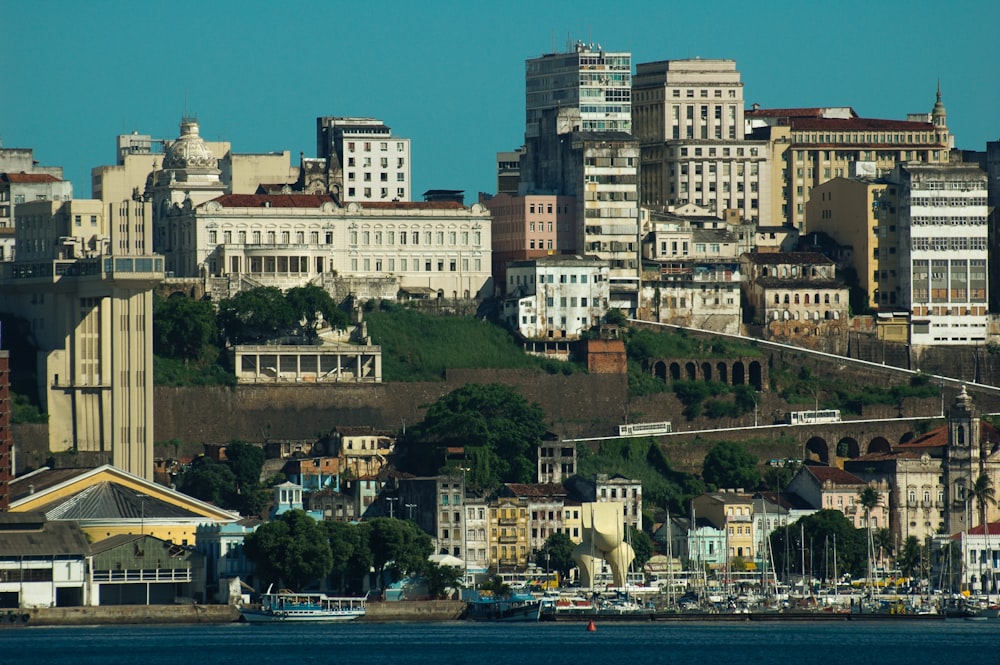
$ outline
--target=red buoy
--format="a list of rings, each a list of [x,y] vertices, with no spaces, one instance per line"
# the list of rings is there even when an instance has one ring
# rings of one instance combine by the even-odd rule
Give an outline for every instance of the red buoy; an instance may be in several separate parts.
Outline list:
[[[588,624],[586,630],[589,632],[596,632],[597,629],[595,623],[593,619],[591,619]]]

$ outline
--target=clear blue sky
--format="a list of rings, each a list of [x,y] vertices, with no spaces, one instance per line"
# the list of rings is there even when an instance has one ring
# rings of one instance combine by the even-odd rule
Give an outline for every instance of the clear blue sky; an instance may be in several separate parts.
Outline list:
[[[114,162],[114,136],[134,130],[161,138],[175,138],[184,109],[198,117],[206,139],[230,141],[238,153],[290,150],[296,166],[299,152],[315,156],[315,117],[326,115],[374,116],[386,121],[398,135],[412,139],[414,193],[432,188],[465,189],[467,203],[495,187],[495,152],[521,146],[524,132],[524,59],[564,49],[568,38],[600,43],[607,50],[631,50],[634,63],[693,57],[735,59],[744,82],[746,103],[772,107],[848,105],[865,117],[904,119],[907,113],[930,111],[938,78],[958,148],[984,150],[986,141],[1000,139],[1000,62],[995,37],[1000,21],[998,0],[800,2],[733,2],[507,0],[503,2],[415,0],[349,2],[342,0],[303,2],[216,1],[0,0],[0,63],[0,137],[5,147],[32,148],[43,165],[62,165],[78,199],[90,197],[89,169]]]

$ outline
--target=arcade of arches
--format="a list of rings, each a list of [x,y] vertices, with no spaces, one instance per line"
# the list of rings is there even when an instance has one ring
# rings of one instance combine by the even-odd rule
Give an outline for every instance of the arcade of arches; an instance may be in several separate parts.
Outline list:
[[[660,359],[649,362],[648,366],[653,376],[667,383],[683,380],[719,381],[728,385],[750,385],[759,391],[763,391],[768,383],[766,373],[766,365],[758,359],[740,359],[731,360],[677,359],[669,361]]]
[[[847,459],[855,459],[870,453],[890,453],[893,445],[883,436],[875,436],[864,444],[852,437],[846,436],[836,441],[827,441],[824,437],[814,436],[805,441],[805,459],[830,465],[838,458]],[[897,443],[904,443],[912,439],[914,435],[912,432],[906,432]]]

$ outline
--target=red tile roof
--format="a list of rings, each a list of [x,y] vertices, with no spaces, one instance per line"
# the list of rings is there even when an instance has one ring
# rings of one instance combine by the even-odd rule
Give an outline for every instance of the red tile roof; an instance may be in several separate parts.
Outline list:
[[[332,196],[326,195],[292,194],[230,194],[217,197],[214,201],[224,207],[230,208],[237,207],[264,207],[267,203],[270,207],[283,208],[318,208],[328,202],[336,202]]]
[[[566,497],[567,491],[561,484],[555,483],[534,484],[516,483],[505,483],[506,488],[516,497],[533,497],[537,498],[552,497]]]
[[[861,118],[791,118],[789,125],[796,130],[854,131],[933,131],[935,126],[931,123],[908,121]]]
[[[821,483],[831,482],[835,485],[866,485],[865,481],[854,475],[837,467],[810,466],[805,467]]]
[[[1,173],[0,179],[12,183],[20,183],[24,184],[33,183],[61,182],[60,179],[50,174],[40,173]]]
[[[1000,522],[993,522],[986,525],[988,528],[988,535],[1000,535]],[[968,530],[968,535],[984,535],[986,530],[984,525],[980,524]],[[961,539],[961,533],[953,535],[953,539]]]
[[[944,447],[948,445],[948,426],[940,426],[909,442],[899,444],[896,448],[900,450]],[[980,442],[988,445],[989,450],[1000,445],[1000,431],[987,421],[980,421]]]
[[[806,108],[787,108],[765,109],[749,109],[745,111],[745,117],[768,117],[791,118],[821,118],[826,108],[822,107],[808,107]],[[856,118],[856,113],[851,108],[851,114]]]

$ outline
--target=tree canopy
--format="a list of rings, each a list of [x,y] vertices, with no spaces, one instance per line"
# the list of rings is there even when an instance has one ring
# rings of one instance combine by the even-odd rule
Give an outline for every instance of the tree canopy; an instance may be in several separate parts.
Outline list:
[[[567,534],[560,532],[555,532],[547,538],[542,547],[536,552],[535,563],[541,569],[559,573],[562,579],[568,579],[570,570],[577,565],[573,557],[575,545]],[[549,555],[547,560],[545,554]]]
[[[257,573],[264,583],[283,583],[298,591],[305,589],[308,584],[329,574],[333,566],[333,558],[326,531],[302,510],[293,510],[283,514],[279,519],[266,522],[246,538],[244,549],[247,557],[255,564]]]
[[[154,297],[153,312],[154,321],[153,330],[153,345],[154,353],[160,356],[177,360],[196,361],[203,358],[219,336],[215,311],[212,302],[192,299],[181,294],[175,294],[168,298]]]
[[[757,467],[757,459],[747,451],[744,445],[736,442],[723,441],[711,449],[704,460],[702,476],[705,482],[717,488],[737,488],[754,489],[758,487],[761,481],[761,477]]]
[[[194,459],[189,467],[177,477],[178,490],[193,497],[212,503],[227,509],[236,508],[238,502],[237,483],[236,476],[226,464],[217,462],[210,458],[202,455]]]
[[[372,557],[372,564],[378,573],[391,569],[398,576],[423,573],[428,565],[428,558],[433,552],[433,543],[429,535],[423,531],[412,521],[381,517],[368,521],[370,530],[369,545]]]
[[[546,429],[542,409],[536,404],[531,404],[511,387],[500,384],[468,384],[440,398],[429,407],[424,420],[407,433],[416,457],[414,462],[420,472],[434,474],[443,464],[445,447],[464,446],[471,467],[467,479],[471,486],[492,487],[504,482],[529,482],[534,478],[536,449]]]
[[[276,287],[259,287],[241,292],[232,298],[221,301],[219,305],[218,322],[224,337],[232,344],[246,344],[271,340],[284,334],[295,326],[298,320],[296,313],[280,289]]]
[[[865,529],[856,529],[851,521],[839,510],[826,509],[805,517],[786,527],[772,532],[770,539],[774,564],[778,570],[788,570],[794,577],[802,573],[802,559],[806,564],[806,574],[823,579],[832,579],[836,570],[838,576],[848,573],[855,577],[863,577],[867,569],[867,537]],[[836,565],[832,555],[836,544]]]

